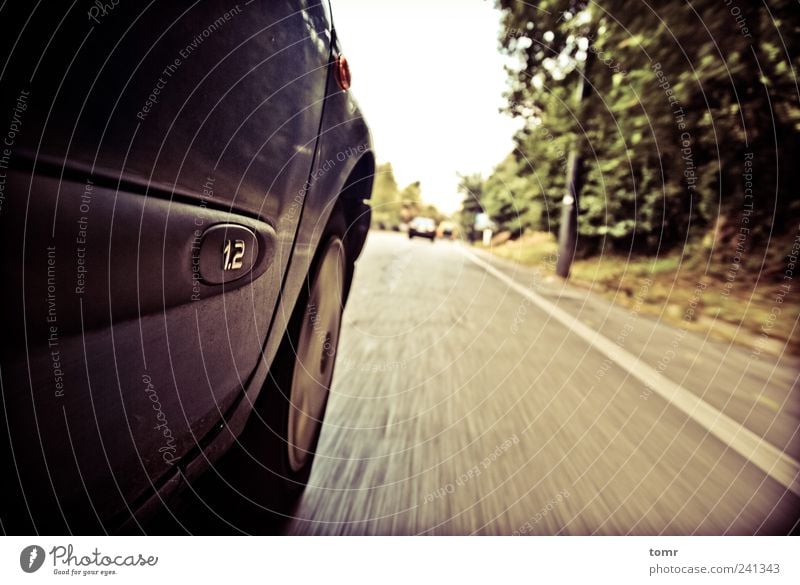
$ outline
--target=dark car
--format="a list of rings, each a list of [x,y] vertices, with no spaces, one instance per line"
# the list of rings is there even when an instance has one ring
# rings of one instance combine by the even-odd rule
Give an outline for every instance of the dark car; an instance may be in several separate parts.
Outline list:
[[[454,239],[456,234],[456,224],[452,222],[448,221],[442,221],[438,227],[438,233],[442,238],[449,239]]]
[[[425,217],[418,216],[409,223],[408,235],[410,239],[417,237],[429,238],[433,242],[436,237],[436,230],[437,226],[435,220]]]
[[[5,2],[0,10],[1,78],[0,217],[2,321],[0,376],[4,452],[0,524],[9,533],[139,531],[196,483],[229,468],[231,492],[254,508],[289,505],[308,481],[335,364],[342,312],[369,225],[374,159],[369,131],[349,90],[350,73],[336,37],[328,2],[258,0],[254,2],[95,3],[79,7],[56,3]]]

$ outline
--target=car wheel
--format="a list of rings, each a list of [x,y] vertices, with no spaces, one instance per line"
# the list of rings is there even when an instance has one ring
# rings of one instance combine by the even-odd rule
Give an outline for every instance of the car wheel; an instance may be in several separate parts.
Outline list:
[[[293,350],[294,364],[291,379],[282,396],[289,414],[286,418],[285,449],[287,474],[304,486],[311,468],[322,424],[333,374],[341,323],[346,274],[345,253],[341,238],[337,235],[329,238],[323,245],[316,273],[309,284]]]
[[[222,476],[236,493],[234,497],[238,502],[222,502],[221,507],[234,509],[231,515],[238,526],[248,531],[259,531],[260,516],[274,514],[290,514],[308,482],[325,414],[336,358],[344,303],[352,274],[352,262],[348,259],[343,241],[345,230],[343,217],[339,215],[331,220],[322,239],[270,372],[249,420],[237,443],[226,456]]]

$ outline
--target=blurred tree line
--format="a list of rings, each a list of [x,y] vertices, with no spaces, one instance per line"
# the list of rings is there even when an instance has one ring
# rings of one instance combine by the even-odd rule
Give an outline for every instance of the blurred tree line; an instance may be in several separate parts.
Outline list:
[[[445,218],[435,206],[423,203],[421,197],[421,187],[419,181],[413,182],[401,190],[396,181],[391,163],[377,164],[371,200],[372,214],[372,224],[380,229],[387,229],[394,230],[399,229],[400,225],[409,221],[419,215],[432,218],[439,222]]]
[[[770,2],[770,6],[744,0],[698,0],[691,3],[657,0],[648,2],[552,0],[533,1],[497,0],[502,13],[501,50],[508,58],[507,112],[525,122],[515,138],[515,150],[487,177],[463,176],[459,187],[464,195],[463,223],[468,226],[476,213],[484,209],[499,226],[517,236],[528,230],[557,232],[569,154],[574,151],[579,155],[579,254],[589,256],[603,249],[649,254],[712,238],[724,250],[733,245],[763,248],[769,238],[798,232],[799,202],[800,104],[796,74],[800,67],[800,11],[793,1]],[[582,75],[587,85],[583,100],[575,93]]]

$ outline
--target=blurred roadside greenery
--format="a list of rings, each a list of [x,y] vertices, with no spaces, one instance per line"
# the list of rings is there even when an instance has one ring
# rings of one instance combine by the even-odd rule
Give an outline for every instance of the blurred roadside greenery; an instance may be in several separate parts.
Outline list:
[[[757,330],[777,303],[788,308],[769,336],[786,339],[796,335],[797,293],[778,303],[775,294],[778,285],[800,286],[787,271],[800,226],[800,94],[795,73],[800,70],[800,13],[795,2],[784,0],[766,4],[736,0],[699,0],[688,4],[661,0],[650,2],[551,0],[532,1],[496,0],[503,15],[499,46],[508,59],[507,113],[523,120],[512,151],[488,177],[470,175],[460,178],[464,204],[460,220],[467,231],[477,213],[484,211],[497,223],[503,245],[493,247],[496,253],[530,259],[550,257],[530,234],[558,232],[568,157],[574,150],[581,158],[577,259],[571,277],[611,292],[629,289],[631,279],[656,276],[667,288],[649,293],[655,311],[679,303],[700,279],[725,292],[724,298],[709,303],[702,316]],[[590,89],[582,101],[576,95],[581,75]]]
[[[663,256],[604,254],[577,260],[573,265],[570,281],[625,307],[636,308],[637,313],[654,316],[675,326],[707,334],[716,339],[735,342],[758,351],[778,355],[785,351],[800,356],[800,338],[796,330],[800,315],[800,301],[796,294],[787,294],[779,281],[759,278],[757,271],[728,282],[724,277],[729,267],[722,265],[712,257],[710,261],[691,247],[683,251],[676,250]],[[558,251],[555,236],[546,232],[527,232],[523,237],[508,240],[502,233],[486,249],[499,257],[537,268],[542,277],[555,279],[555,261]],[[693,297],[699,282],[706,286],[699,301],[694,306]],[[695,307],[690,320],[685,319],[690,304]]]
[[[398,186],[390,162],[377,165],[371,201],[372,213],[372,225],[380,229],[398,230],[401,224],[406,223],[418,215],[432,218],[439,222],[445,218],[434,205],[422,203],[421,194],[420,182],[413,182],[401,190]]]

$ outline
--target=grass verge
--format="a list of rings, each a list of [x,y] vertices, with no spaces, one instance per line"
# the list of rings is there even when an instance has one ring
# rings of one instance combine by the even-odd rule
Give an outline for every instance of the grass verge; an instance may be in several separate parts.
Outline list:
[[[749,258],[750,265],[722,261],[701,246],[655,258],[606,254],[587,259],[575,260],[569,281],[626,307],[636,306],[641,313],[655,316],[668,323],[711,335],[716,339],[735,342],[759,353],[800,355],[800,338],[796,326],[800,312],[800,300],[774,270],[765,275],[757,259]],[[544,274],[555,274],[557,244],[551,234],[534,233],[514,240],[495,239],[487,250],[500,257],[539,269]]]

